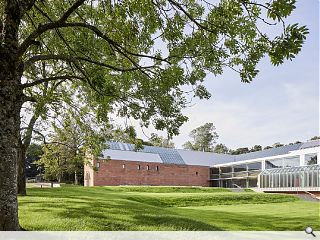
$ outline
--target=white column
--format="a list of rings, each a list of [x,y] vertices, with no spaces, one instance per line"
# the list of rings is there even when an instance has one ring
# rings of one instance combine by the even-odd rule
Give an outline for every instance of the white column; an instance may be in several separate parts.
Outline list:
[[[301,154],[300,157],[300,166],[306,165],[305,164],[305,154]]]
[[[265,160],[262,160],[262,170],[265,170]]]

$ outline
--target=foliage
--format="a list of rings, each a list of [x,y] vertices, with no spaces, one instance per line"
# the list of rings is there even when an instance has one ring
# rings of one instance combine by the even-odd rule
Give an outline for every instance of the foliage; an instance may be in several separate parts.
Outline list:
[[[87,154],[90,154],[94,156],[99,156],[104,148],[106,147],[106,139],[109,136],[104,129],[93,129],[94,125],[93,122],[87,122],[81,121],[73,114],[71,113],[63,118],[63,122],[61,122],[61,126],[54,125],[54,132],[51,137],[51,142],[45,144],[43,149],[44,153],[40,160],[36,163],[43,166],[45,171],[45,178],[48,180],[54,180],[58,179],[60,183],[61,177],[65,174],[75,174],[75,181],[77,184],[77,175],[81,175]]]
[[[220,143],[221,144],[217,144],[214,148],[213,152],[216,153],[221,154],[225,154],[229,153],[229,150],[224,144]]]
[[[41,157],[42,153],[43,155],[42,147],[41,145],[34,143],[32,143],[28,148],[26,154],[26,177],[33,178],[39,173],[38,166],[36,163]]]
[[[192,130],[189,135],[190,138],[192,138],[192,142],[190,141],[187,142],[182,146],[186,149],[208,152],[213,151],[213,146],[219,136],[218,135],[215,131],[216,129],[213,123],[205,123],[205,124],[197,128]]]
[[[173,142],[171,141],[169,140],[171,139],[165,138],[154,133],[151,133],[151,135],[148,141],[149,144],[153,146],[169,148],[173,148],[175,147]]]
[[[250,149],[250,153],[251,152],[261,151],[262,150],[262,146],[260,145],[255,145]]]
[[[174,191],[166,193],[154,193],[144,191],[142,186],[140,192],[119,191],[119,187],[89,187],[64,187],[51,189],[28,189],[29,196],[19,198],[20,213],[19,213],[21,224],[26,230],[34,230],[43,231],[47,230],[66,231],[75,231],[96,230],[106,231],[111,230],[169,231],[183,230],[188,231],[198,231],[203,230],[212,231],[216,230],[225,231],[230,230],[237,231],[241,230],[272,231],[303,231],[306,225],[311,226],[316,230],[320,227],[318,219],[319,204],[314,202],[306,202],[287,195],[276,195],[272,194],[207,192],[184,193],[178,193]],[[158,196],[164,203],[189,205],[186,207],[165,207],[157,202]],[[217,204],[213,201],[214,197],[219,200]],[[223,205],[224,198],[229,205]],[[196,198],[199,200],[189,201],[189,196],[192,200]],[[202,206],[194,206],[198,204],[202,203]]]
[[[22,17],[23,23],[19,30],[20,46],[19,55],[24,63],[24,77],[28,80],[22,86],[27,96],[39,103],[46,102],[69,101],[64,97],[69,93],[74,93],[78,101],[85,102],[94,109],[99,119],[105,119],[112,111],[123,117],[131,117],[141,120],[142,125],[147,126],[152,123],[159,130],[167,129],[170,136],[178,133],[178,129],[187,119],[180,111],[188,103],[180,86],[193,86],[193,95],[202,98],[210,98],[209,94],[203,85],[203,81],[208,71],[220,76],[225,68],[230,68],[239,73],[242,82],[251,82],[258,72],[256,65],[265,55],[269,55],[271,61],[275,66],[287,59],[293,59],[300,50],[308,32],[305,26],[285,25],[283,20],[291,14],[295,7],[294,0],[275,0],[265,4],[259,4],[252,1],[221,1],[215,4],[190,0],[183,2],[173,0],[144,2],[132,0],[110,2],[77,0],[72,2],[50,1],[32,2]],[[265,24],[270,28],[279,24],[282,29],[276,36],[269,36],[257,27],[261,24]],[[52,90],[44,96],[41,92],[47,83]],[[43,65],[50,70],[45,76],[40,74]]]
[[[282,144],[279,142],[275,143],[271,146],[274,148],[276,148],[284,146],[284,144]]]
[[[232,155],[236,155],[248,153],[250,152],[249,148],[245,147],[242,147],[235,150],[232,150],[231,153]]]
[[[311,138],[309,139],[311,140],[316,140],[320,139],[320,136],[315,136]]]

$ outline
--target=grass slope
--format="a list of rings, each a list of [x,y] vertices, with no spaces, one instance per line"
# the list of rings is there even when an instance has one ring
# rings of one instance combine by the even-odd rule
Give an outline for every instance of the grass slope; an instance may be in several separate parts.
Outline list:
[[[261,194],[248,192],[240,193],[232,193],[225,189],[201,188],[157,187],[96,187],[92,188],[76,187],[64,187],[51,189],[38,189],[34,188],[28,189],[28,196],[19,198],[19,214],[21,226],[28,230],[210,230],[303,230],[308,224],[320,230],[319,217],[319,203],[305,202],[291,196],[274,194]]]

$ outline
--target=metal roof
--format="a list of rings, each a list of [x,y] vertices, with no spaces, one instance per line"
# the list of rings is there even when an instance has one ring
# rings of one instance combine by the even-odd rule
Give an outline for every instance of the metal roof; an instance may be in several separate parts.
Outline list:
[[[251,160],[255,159],[287,154],[292,151],[307,148],[319,146],[319,140],[311,141],[310,142],[300,143],[274,148],[264,150],[260,151],[237,155],[224,154],[220,154],[209,152],[203,152],[187,150],[167,148],[150,146],[144,146],[144,148],[136,151],[142,153],[148,153],[155,154],[153,156],[158,156],[157,161],[161,158],[162,163],[170,164],[174,164],[206,166],[212,166],[217,164],[221,164],[240,161]],[[117,154],[114,151],[113,155],[120,159],[121,157],[131,159],[128,155],[128,151],[133,152],[135,151],[133,144],[124,143],[118,142],[109,142],[108,145],[110,150],[118,150]],[[150,158],[146,156],[144,157],[138,157],[145,160]],[[111,158],[116,159],[112,155]]]
[[[316,139],[318,140],[314,140],[303,143],[301,147],[299,148],[302,149],[311,148],[320,146],[320,139]]]
[[[101,158],[104,159],[120,160],[131,161],[148,162],[161,163],[163,162],[158,154],[149,153],[139,152],[129,151],[117,150],[107,149],[102,151],[102,155]]]
[[[283,173],[300,172],[305,171],[320,170],[320,165],[311,165],[309,166],[300,166],[294,167],[280,168],[276,168],[263,170],[260,174],[261,175],[267,175],[275,173]]]
[[[260,158],[275,156],[280,155],[287,154],[291,151],[298,150],[304,144],[302,143],[296,143],[298,144],[287,145],[280,147],[272,148],[260,151],[247,153],[245,154],[235,155],[235,161],[239,161],[255,159]]]
[[[189,150],[185,150],[177,149],[178,152],[183,159],[186,164],[189,165],[210,166],[214,165],[215,164],[219,164],[226,163],[234,161],[235,156],[233,155],[224,154],[220,154],[209,152],[202,152]]]
[[[157,154],[161,159],[163,163],[170,164],[177,164],[184,165],[186,164],[176,149],[167,148],[150,146],[144,146],[143,149],[138,150],[137,152],[150,153]],[[115,150],[130,151],[134,151],[134,146],[133,144],[117,142],[109,142],[108,144],[110,149]]]

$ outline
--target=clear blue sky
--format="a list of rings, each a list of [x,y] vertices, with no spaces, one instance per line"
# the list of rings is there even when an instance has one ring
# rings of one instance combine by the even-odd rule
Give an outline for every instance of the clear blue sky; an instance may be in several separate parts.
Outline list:
[[[188,134],[192,129],[208,122],[214,122],[219,136],[218,142],[225,143],[229,148],[248,147],[258,144],[265,146],[277,142],[286,143],[293,142],[297,140],[304,141],[319,134],[319,0],[298,0],[296,10],[287,20],[288,24],[297,22],[308,26],[310,33],[301,52],[292,62],[288,61],[277,67],[272,66],[267,58],[262,61],[259,66],[260,73],[256,79],[250,84],[241,83],[239,77],[235,72],[227,71],[220,77],[207,76],[206,85],[213,97],[209,100],[194,101],[195,105],[183,111],[190,120],[181,127],[180,135],[173,138],[177,148],[181,148],[182,144],[189,139]],[[137,129],[140,136],[141,131]]]

